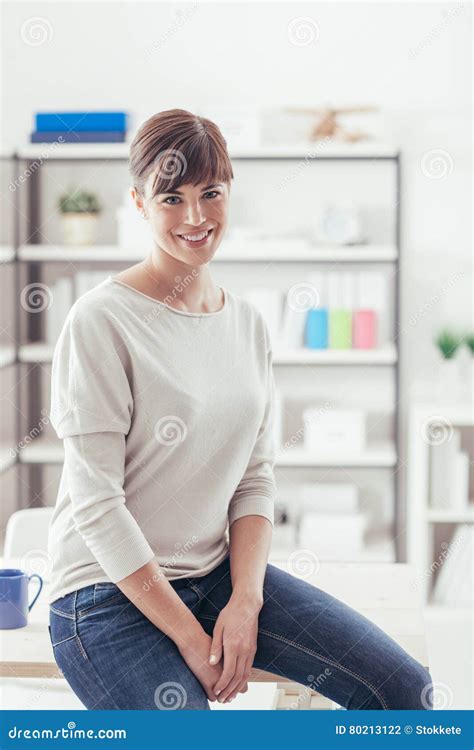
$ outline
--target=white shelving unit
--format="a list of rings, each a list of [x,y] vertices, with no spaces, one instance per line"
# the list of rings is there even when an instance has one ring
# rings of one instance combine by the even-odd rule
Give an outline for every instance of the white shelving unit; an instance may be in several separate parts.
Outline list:
[[[13,444],[8,444],[3,436],[0,442],[0,476],[7,472],[18,463],[18,455]],[[6,343],[0,345],[0,368],[1,370],[15,366],[17,361],[16,348],[14,344]],[[0,268],[2,271],[8,267],[13,267],[16,255],[15,250],[15,244],[0,244]],[[0,149],[0,162],[5,162],[12,166],[14,162],[14,154],[10,151],[4,149]],[[2,413],[2,422],[5,423],[6,419],[5,410]]]
[[[313,456],[303,450],[293,448],[282,452],[277,456],[276,467],[314,468],[323,467],[336,467],[340,466],[366,468],[392,468],[396,463],[396,453],[392,444],[388,443],[381,443],[371,446],[370,444],[364,452],[342,453]],[[64,456],[62,442],[55,440],[49,440],[42,437],[34,439],[33,443],[22,448],[20,454],[20,462],[27,464],[62,464]]]
[[[298,248],[293,252],[289,251],[287,242],[283,246],[272,245],[271,250],[265,250],[258,246],[251,248],[247,242],[245,250],[237,243],[223,242],[212,262],[224,263],[280,262],[308,262],[312,263],[345,262],[391,262],[397,259],[397,248],[390,245],[353,246],[349,248],[319,247],[309,247],[302,250]],[[92,263],[105,262],[115,262],[133,263],[143,259],[143,248],[126,249],[113,245],[99,245],[91,247],[53,245],[55,246],[27,245],[18,248],[18,259],[23,261],[42,262],[67,262],[76,261]]]
[[[432,531],[435,524],[474,523],[474,504],[471,499],[470,506],[464,510],[451,510],[429,508],[429,479],[430,443],[426,436],[430,430],[430,425],[434,427],[439,424],[446,425],[448,429],[458,427],[474,427],[474,416],[472,405],[455,403],[447,404],[425,404],[416,404],[411,407],[409,418],[408,450],[407,501],[407,562],[413,564],[417,572],[419,587],[425,602],[429,602],[433,577],[430,573],[434,562],[432,542]]]
[[[231,237],[222,243],[214,261],[220,264],[264,264],[323,263],[391,264],[394,269],[394,330],[399,331],[399,284],[401,201],[401,173],[400,155],[397,149],[383,144],[351,144],[312,149],[311,144],[304,143],[247,149],[231,152],[232,160],[265,162],[311,160],[315,163],[336,161],[350,164],[385,162],[395,169],[395,186],[393,202],[395,234],[391,243],[337,247],[315,246],[299,242],[293,248],[286,242],[245,243],[245,248]],[[28,144],[18,149],[14,156],[19,174],[32,163],[41,164],[41,169],[33,169],[25,186],[28,191],[28,230],[29,244],[22,244],[19,227],[14,247],[5,249],[5,256],[27,271],[27,284],[41,281],[42,264],[68,263],[94,265],[100,263],[126,266],[144,258],[144,250],[140,247],[125,250],[117,245],[99,245],[91,247],[75,247],[60,245],[42,245],[36,229],[42,223],[39,211],[40,187],[40,173],[49,163],[62,162],[127,162],[130,144]],[[400,342],[397,336],[394,342],[373,350],[326,350],[296,349],[274,350],[274,362],[277,367],[334,366],[349,366],[370,365],[390,368],[394,375],[395,391],[393,408],[394,432],[392,441],[369,445],[365,452],[343,455],[311,456],[301,450],[281,451],[276,466],[294,470],[320,467],[382,469],[388,469],[393,480],[395,502],[394,519],[398,519],[399,403]],[[38,320],[33,322],[33,335],[13,352],[5,350],[0,351],[0,361],[31,366],[28,371],[28,403],[36,405],[36,416],[28,415],[32,425],[39,413],[41,367],[33,366],[51,363],[54,346],[38,335]],[[41,466],[60,465],[63,459],[62,446],[58,441],[38,437],[20,451],[18,462],[32,472],[28,486],[41,485]],[[401,559],[397,549],[394,557]],[[400,536],[395,528],[395,539]],[[18,383],[22,379],[18,370]]]
[[[334,350],[320,351],[303,348],[289,349],[284,350],[275,348],[273,352],[273,361],[275,365],[367,365],[394,365],[398,359],[396,349],[392,344],[376,350]],[[19,359],[23,363],[51,363],[54,350],[54,344],[40,343],[20,345],[18,352]],[[15,348],[9,347],[0,348],[0,361],[15,361]]]

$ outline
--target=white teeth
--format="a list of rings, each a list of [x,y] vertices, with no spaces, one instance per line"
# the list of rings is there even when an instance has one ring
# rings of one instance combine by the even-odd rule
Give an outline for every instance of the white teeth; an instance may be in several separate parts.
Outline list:
[[[195,235],[181,235],[183,239],[187,240],[188,241],[199,241],[203,239],[208,236],[208,231],[206,231]]]

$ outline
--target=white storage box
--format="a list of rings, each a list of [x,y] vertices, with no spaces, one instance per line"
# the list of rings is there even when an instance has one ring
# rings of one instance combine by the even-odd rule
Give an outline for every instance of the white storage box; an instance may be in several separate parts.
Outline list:
[[[362,559],[364,545],[364,535],[367,519],[363,513],[355,513],[343,515],[324,513],[314,513],[308,512],[303,515],[301,519],[298,538],[299,548],[311,550],[322,561],[352,561]]]
[[[310,408],[303,411],[304,429],[304,441],[305,449],[311,453],[331,453],[342,450],[352,453],[364,450],[366,446],[366,413],[360,409],[349,409],[345,410],[333,409],[326,411],[322,409]]]
[[[324,513],[354,513],[358,511],[358,487],[352,483],[334,482],[330,483],[319,482],[303,483],[300,496],[300,505],[301,511]]]

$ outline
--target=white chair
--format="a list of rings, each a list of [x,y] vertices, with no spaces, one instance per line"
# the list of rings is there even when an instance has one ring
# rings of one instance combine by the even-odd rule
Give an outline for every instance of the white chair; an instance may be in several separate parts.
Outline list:
[[[4,565],[8,566],[8,560],[15,559],[19,561],[18,565],[28,573],[37,572],[46,580],[49,576],[49,559],[47,551],[49,526],[54,508],[49,506],[19,510],[13,513],[8,520],[5,534],[4,553]],[[20,710],[43,710],[60,708],[64,710],[80,710],[85,708],[65,681],[46,677],[40,678],[11,677],[0,680],[0,703],[3,709]]]
[[[4,548],[4,554],[5,558],[21,558],[33,552],[43,552],[47,555],[47,545],[50,520],[54,509],[53,507],[41,507],[20,510],[13,513],[8,520],[6,530]]]

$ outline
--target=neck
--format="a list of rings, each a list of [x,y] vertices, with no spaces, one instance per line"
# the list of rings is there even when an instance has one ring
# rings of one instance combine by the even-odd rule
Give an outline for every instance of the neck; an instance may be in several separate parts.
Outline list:
[[[219,307],[222,303],[220,290],[216,286],[212,279],[208,263],[194,266],[181,261],[156,247],[153,252],[143,261],[142,266],[147,278],[147,282],[152,285],[157,295],[167,303],[176,306],[178,305],[189,311],[212,311]]]

